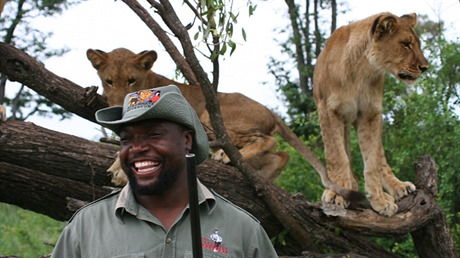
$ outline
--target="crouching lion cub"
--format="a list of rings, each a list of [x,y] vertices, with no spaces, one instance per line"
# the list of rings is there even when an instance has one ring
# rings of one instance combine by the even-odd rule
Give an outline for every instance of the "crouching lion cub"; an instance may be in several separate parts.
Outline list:
[[[356,131],[364,163],[365,192],[373,209],[382,215],[391,216],[396,213],[398,208],[395,202],[415,190],[415,186],[409,182],[402,182],[396,178],[386,160],[382,143],[382,104],[384,85],[384,74],[388,73],[405,82],[411,84],[429,67],[420,47],[420,41],[414,30],[416,23],[416,14],[409,14],[398,17],[390,13],[380,13],[337,29],[330,37],[318,58],[314,73],[314,94],[319,116],[321,129],[324,141],[328,173],[331,181],[346,188],[358,190],[358,183],[352,170],[349,155],[349,124],[353,125]],[[325,189],[322,198],[323,203],[333,203],[346,207],[349,203],[331,189]]]
[[[289,155],[284,151],[275,151],[277,142],[274,136],[277,132],[289,129],[279,117],[263,105],[239,93],[224,93],[218,92],[218,96],[221,107],[224,124],[232,141],[240,151],[244,159],[264,178],[272,181],[276,179],[289,160]],[[138,90],[174,84],[180,88],[181,92],[197,113],[206,130],[211,141],[216,140],[205,105],[205,99],[200,87],[195,85],[187,85],[173,81],[153,72],[151,69],[157,58],[157,53],[153,51],[146,51],[136,54],[127,49],[119,48],[107,53],[100,50],[87,49],[87,56],[101,79],[103,86],[103,94],[107,99],[110,106],[121,105],[126,94]],[[108,170],[113,176],[112,182],[119,185],[125,184],[127,179],[117,160]],[[213,159],[228,163],[229,159],[223,151],[217,148]]]

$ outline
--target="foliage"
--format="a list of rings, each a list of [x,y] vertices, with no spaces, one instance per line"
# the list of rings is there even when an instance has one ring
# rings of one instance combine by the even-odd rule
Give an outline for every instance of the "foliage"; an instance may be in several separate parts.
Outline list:
[[[230,56],[235,50],[237,45],[232,38],[233,37],[235,28],[238,21],[239,12],[234,9],[234,4],[233,0],[225,1],[227,0],[216,0],[212,1],[198,1],[196,10],[189,1],[185,1],[194,12],[196,17],[200,22],[197,28],[197,31],[194,35],[194,40],[198,40],[205,43],[208,47],[210,49],[211,55],[209,56],[210,60],[214,62],[219,55],[225,55],[229,47],[230,49]],[[257,7],[249,0],[247,2],[248,12],[249,16],[252,16]],[[246,33],[243,27],[241,29],[241,34],[244,40],[246,40]]]
[[[322,185],[320,177],[314,168],[292,147],[286,142],[279,137],[276,137],[279,143],[279,150],[287,151],[290,157],[289,162],[275,182],[278,185],[292,194],[302,193],[310,202],[319,202],[321,199],[321,195],[324,188]],[[312,134],[310,138],[305,141],[308,146],[312,146],[312,143],[317,143],[319,140]],[[321,149],[317,147],[317,151],[313,150],[316,155],[320,156]]]
[[[54,220],[46,216],[22,209],[12,205],[0,203],[0,227],[0,256],[37,257],[51,253],[55,242],[56,242],[59,235],[65,225],[65,223]]]
[[[296,3],[294,0],[286,0],[290,23],[287,27],[275,30],[279,35],[274,40],[279,43],[281,50],[280,56],[270,58],[268,66],[269,72],[275,79],[281,101],[288,103],[287,113],[291,128],[297,135],[309,135],[314,133],[318,130],[318,126],[309,122],[313,119],[310,115],[316,111],[313,96],[313,80],[314,62],[322,47],[326,39],[327,31],[335,29],[335,22],[337,14],[337,0],[317,1],[308,1]],[[331,16],[331,22],[323,17]],[[323,26],[326,22],[332,25]]]
[[[15,1],[7,1],[4,11],[0,20],[0,38],[3,42],[14,45],[38,60],[42,61],[48,58],[56,56],[62,56],[70,50],[66,48],[55,49],[48,47],[47,40],[53,36],[51,32],[40,31],[30,26],[31,21],[39,17],[46,17],[60,14],[66,9],[80,2],[82,0],[46,0],[42,1],[30,0],[17,0]],[[0,104],[4,103],[10,106],[12,115],[9,120],[24,120],[33,115],[48,117],[56,115],[63,119],[71,117],[70,113],[22,85],[16,93],[14,97],[10,98],[4,96],[6,85],[6,77],[1,74],[0,87]]]

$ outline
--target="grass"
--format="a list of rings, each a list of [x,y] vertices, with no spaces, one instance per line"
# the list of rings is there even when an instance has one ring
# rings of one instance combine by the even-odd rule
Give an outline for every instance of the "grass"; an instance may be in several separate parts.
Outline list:
[[[66,223],[58,221],[44,215],[22,209],[16,206],[3,203],[0,203],[0,256],[17,256],[23,258],[36,258],[50,254],[52,252],[54,244],[57,240],[61,231]]]

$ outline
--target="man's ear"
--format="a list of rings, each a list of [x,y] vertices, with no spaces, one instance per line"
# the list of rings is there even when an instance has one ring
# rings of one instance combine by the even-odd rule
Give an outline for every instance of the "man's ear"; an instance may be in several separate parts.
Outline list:
[[[186,149],[189,153],[191,151],[193,143],[193,131],[189,130],[188,130],[184,132],[185,136],[185,141]]]

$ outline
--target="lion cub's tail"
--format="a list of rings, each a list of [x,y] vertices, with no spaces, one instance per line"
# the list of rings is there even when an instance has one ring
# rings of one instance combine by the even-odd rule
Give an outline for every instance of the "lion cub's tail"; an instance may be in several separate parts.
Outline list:
[[[343,197],[347,200],[351,202],[359,202],[365,199],[365,195],[360,192],[353,190],[344,188],[331,182],[328,176],[326,168],[320,160],[312,152],[298,137],[285,123],[279,116],[273,113],[276,121],[277,127],[277,133],[295,149],[312,165],[319,174],[321,178],[322,183],[324,187],[332,190]]]

